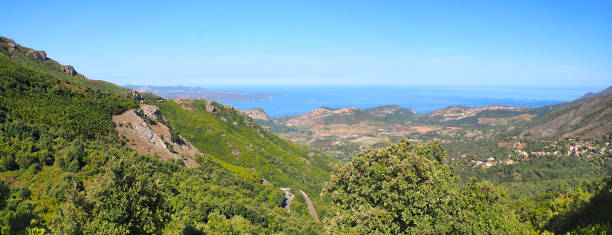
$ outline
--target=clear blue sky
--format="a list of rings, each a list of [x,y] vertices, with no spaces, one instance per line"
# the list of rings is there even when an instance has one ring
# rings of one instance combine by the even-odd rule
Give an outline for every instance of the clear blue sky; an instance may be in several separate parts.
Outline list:
[[[359,1],[197,1],[189,2],[167,1],[72,1],[24,1],[3,2],[0,34],[32,48],[46,50],[49,56],[65,64],[71,64],[88,77],[123,84],[230,86],[267,85],[400,85],[567,86],[572,85],[602,87],[612,86],[612,1]]]

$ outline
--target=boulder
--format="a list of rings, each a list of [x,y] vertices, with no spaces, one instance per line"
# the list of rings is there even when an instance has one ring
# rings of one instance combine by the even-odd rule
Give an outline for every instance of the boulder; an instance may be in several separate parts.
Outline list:
[[[132,98],[136,99],[137,100],[143,100],[143,98],[139,93],[138,91],[134,90],[132,90],[131,93]]]
[[[67,65],[65,65],[60,67],[61,71],[71,76],[76,76],[78,74],[73,66]]]
[[[207,101],[206,106],[206,108],[207,112],[212,113],[216,112],[217,110],[215,106],[211,101]]]
[[[30,50],[25,54],[31,56],[35,59],[38,60],[43,61],[47,60],[47,56],[45,51],[40,51]]]
[[[7,52],[8,50],[9,54],[13,54],[15,50],[17,50],[18,49],[15,43],[12,40],[7,43]]]

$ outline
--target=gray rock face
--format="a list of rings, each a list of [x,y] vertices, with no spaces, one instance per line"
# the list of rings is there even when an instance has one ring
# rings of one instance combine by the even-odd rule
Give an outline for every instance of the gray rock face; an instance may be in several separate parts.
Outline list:
[[[206,108],[207,112],[212,113],[216,112],[216,107],[211,103],[213,102],[209,101],[206,104]]]
[[[9,53],[10,54],[14,53],[15,50],[17,50],[16,44],[14,42],[10,42],[10,40],[7,44],[7,49]]]
[[[78,74],[73,66],[67,65],[65,65],[60,67],[61,71],[71,76],[76,76]]]
[[[14,40],[8,38],[0,37],[0,46],[5,47],[6,47],[7,50],[11,57],[12,59],[12,55],[15,51],[19,49],[17,45],[14,41]]]
[[[270,119],[270,118],[261,107],[257,107],[247,111],[239,110],[239,112],[252,118],[253,119],[259,119],[267,121],[271,120]]]
[[[158,107],[153,105],[147,105],[143,104],[140,106],[144,114],[149,117],[155,119],[160,116],[161,116],[161,113]]]
[[[45,51],[40,51],[30,50],[25,54],[31,56],[35,59],[37,60],[44,61],[48,59]]]
[[[143,99],[139,92],[135,90],[133,90],[132,89],[131,94],[136,100],[143,100]]]

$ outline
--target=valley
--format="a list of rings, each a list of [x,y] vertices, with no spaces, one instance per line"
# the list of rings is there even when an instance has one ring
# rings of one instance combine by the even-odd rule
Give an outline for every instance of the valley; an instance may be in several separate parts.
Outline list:
[[[185,97],[167,99],[155,93],[142,92],[87,78],[72,67],[50,59],[45,52],[24,47],[7,38],[0,37],[0,218],[2,233],[119,234],[317,234],[341,231],[372,231],[384,233],[401,233],[409,230],[415,233],[472,233],[486,229],[500,233],[559,232],[610,228],[606,210],[610,196],[612,99],[609,89],[567,103],[533,108],[495,105],[480,107],[452,106],[424,114],[396,105],[386,105],[367,109],[322,107],[300,115],[269,117],[262,108],[243,110],[211,100]],[[411,214],[407,217],[393,215],[393,211]]]
[[[524,168],[531,168],[533,164],[540,164],[547,161],[560,161],[569,164],[562,166],[552,166],[548,169],[533,170],[529,174],[541,175],[532,179],[535,183],[540,177],[543,181],[553,172],[566,172],[547,184],[539,183],[540,187],[526,188],[516,188],[508,193],[514,198],[526,196],[535,197],[540,193],[565,187],[574,187],[588,181],[600,179],[608,174],[612,169],[611,122],[612,95],[609,88],[599,93],[594,93],[571,102],[535,108],[499,106],[492,105],[479,108],[460,106],[454,106],[441,109],[425,114],[418,114],[409,109],[393,105],[381,106],[362,110],[352,107],[340,109],[320,108],[302,115],[276,117],[269,120],[256,119],[257,123],[282,137],[297,143],[307,145],[324,153],[331,158],[345,162],[350,161],[361,152],[372,147],[381,147],[404,138],[416,143],[439,140],[448,151],[449,163],[455,165],[457,173],[466,180],[472,177],[478,177],[512,187],[525,180],[522,176]],[[502,170],[513,171],[514,177],[501,180],[492,172]],[[578,164],[577,169],[570,169],[572,164]],[[590,172],[585,174],[582,170]]]

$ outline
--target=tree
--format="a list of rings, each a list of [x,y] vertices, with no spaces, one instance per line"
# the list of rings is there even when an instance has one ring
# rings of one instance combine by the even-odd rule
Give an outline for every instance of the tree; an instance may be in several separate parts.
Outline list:
[[[58,212],[56,216],[56,231],[66,234],[78,234],[83,233],[90,234],[141,234],[160,233],[164,226],[170,219],[170,209],[165,200],[170,189],[154,174],[159,163],[149,160],[144,157],[136,157],[136,159],[130,158],[122,158],[113,160],[107,165],[106,173],[97,177],[94,181],[96,185],[87,188],[84,192],[77,189],[71,190],[66,197],[67,203]]]
[[[328,232],[336,231],[362,234],[377,233],[390,233],[394,234],[405,233],[425,234],[440,233],[464,233],[477,232],[481,229],[495,233],[516,233],[525,229],[510,210],[505,209],[500,203],[504,194],[490,184],[482,184],[474,182],[463,189],[459,188],[459,178],[453,175],[453,168],[443,163],[447,155],[439,142],[412,144],[404,138],[399,144],[390,143],[385,148],[371,148],[361,153],[349,163],[335,167],[329,181],[324,188],[324,193],[330,194],[333,202],[338,208],[335,217],[326,220]],[[492,212],[503,212],[509,214],[501,215],[491,215]]]

